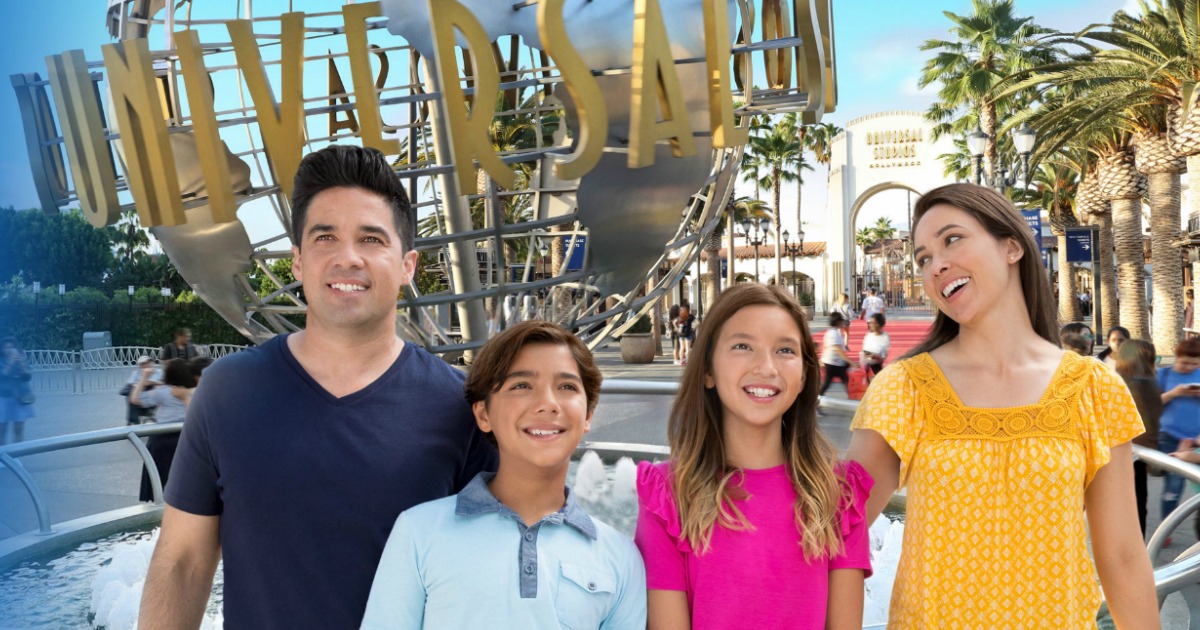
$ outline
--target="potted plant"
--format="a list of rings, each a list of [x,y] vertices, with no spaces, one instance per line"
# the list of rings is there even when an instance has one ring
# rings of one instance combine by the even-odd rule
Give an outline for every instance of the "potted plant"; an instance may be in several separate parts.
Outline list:
[[[638,318],[630,328],[620,336],[620,345],[622,360],[628,364],[643,364],[653,362],[657,350],[652,332],[652,318],[647,314]]]

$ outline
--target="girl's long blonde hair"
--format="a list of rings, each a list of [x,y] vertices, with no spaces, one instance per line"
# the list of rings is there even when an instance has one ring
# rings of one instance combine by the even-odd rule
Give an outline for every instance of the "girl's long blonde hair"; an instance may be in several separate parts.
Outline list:
[[[835,471],[836,449],[817,427],[816,410],[820,380],[818,356],[800,305],[786,290],[774,285],[742,284],[724,290],[710,308],[700,329],[669,418],[668,437],[672,455],[671,485],[680,513],[683,537],[699,554],[709,551],[713,529],[718,525],[739,531],[752,528],[734,502],[742,472],[726,463],[722,433],[722,405],[715,388],[705,387],[706,376],[712,372],[713,348],[723,325],[742,308],[758,305],[781,307],[795,320],[800,332],[802,362],[805,380],[802,391],[782,417],[782,440],[787,460],[787,474],[798,496],[793,510],[803,552],[807,560],[841,555],[843,548],[838,508],[851,497],[846,481]]]

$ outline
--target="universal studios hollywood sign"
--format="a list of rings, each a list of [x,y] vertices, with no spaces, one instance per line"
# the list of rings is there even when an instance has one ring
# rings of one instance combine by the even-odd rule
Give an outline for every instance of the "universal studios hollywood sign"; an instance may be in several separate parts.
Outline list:
[[[561,180],[577,180],[598,164],[611,120],[596,76],[624,71],[633,75],[628,114],[627,166],[639,169],[653,164],[655,143],[668,142],[675,157],[694,155],[694,133],[710,134],[713,149],[743,145],[748,137],[735,118],[734,82],[743,96],[743,112],[801,110],[809,123],[836,105],[830,0],[763,0],[756,2],[717,0],[636,0],[632,5],[632,60],[627,68],[597,67],[607,56],[586,33],[629,32],[628,25],[584,20],[595,13],[588,5],[620,7],[626,0],[475,0],[428,0],[428,4],[398,0],[344,5],[339,29],[350,65],[353,103],[349,124],[362,143],[392,156],[402,153],[399,139],[386,137],[372,55],[378,56],[386,72],[386,58],[368,40],[368,30],[382,28],[385,12],[390,33],[402,35],[431,63],[426,80],[427,94],[441,94],[432,124],[442,121],[446,145],[436,161],[452,165],[462,194],[476,193],[477,167],[503,186],[512,187],[515,174],[493,147],[488,131],[494,114],[491,98],[473,102],[474,95],[495,94],[502,85],[495,41],[500,33],[516,34],[549,56],[573,104],[574,149],[554,159],[555,175]],[[229,42],[204,45],[195,29],[174,31],[172,51],[152,52],[147,37],[132,38],[101,47],[110,103],[103,108],[98,73],[91,73],[83,51],[74,50],[45,59],[55,105],[51,109],[40,76],[15,75],[38,192],[45,210],[65,205],[72,195],[63,164],[69,164],[74,194],[88,220],[97,227],[116,223],[121,213],[118,191],[127,187],[144,226],[174,226],[187,222],[171,135],[181,122],[191,125],[206,198],[216,224],[235,220],[239,201],[225,155],[206,55],[223,46],[233,49],[277,189],[287,198],[307,140],[304,81],[306,14],[289,12],[278,17],[279,82],[272,86],[250,19],[226,20]],[[697,25],[704,50],[708,128],[693,129],[682,94],[666,18]],[[115,121],[124,170],[120,179],[108,145],[113,136],[104,119]],[[761,54],[763,91],[745,90],[754,70],[751,54]],[[472,73],[465,76],[455,49],[461,46]],[[620,37],[601,38],[607,48],[621,49]],[[185,94],[189,121],[178,114]],[[574,40],[588,39],[592,48],[583,50]],[[731,26],[739,13],[743,22],[738,33]],[[182,77],[183,91],[171,83]],[[621,10],[605,12],[615,20]]]

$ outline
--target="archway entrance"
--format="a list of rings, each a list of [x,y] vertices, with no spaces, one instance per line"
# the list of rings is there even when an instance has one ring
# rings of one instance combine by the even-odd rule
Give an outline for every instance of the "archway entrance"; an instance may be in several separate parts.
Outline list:
[[[830,169],[830,185],[827,207],[830,232],[826,276],[830,280],[817,299],[819,308],[826,311],[844,290],[857,302],[861,304],[861,295],[872,286],[884,296],[889,310],[926,310],[923,293],[911,263],[910,223],[906,198],[910,192],[913,200],[923,192],[952,181],[945,176],[938,155],[954,153],[953,140],[946,136],[932,141],[932,125],[925,120],[924,113],[897,111],[869,115],[851,121],[833,142]],[[867,224],[881,217],[891,218],[895,233],[860,244],[860,230],[875,227]],[[887,204],[904,206],[887,208],[885,213],[875,206],[881,199]]]

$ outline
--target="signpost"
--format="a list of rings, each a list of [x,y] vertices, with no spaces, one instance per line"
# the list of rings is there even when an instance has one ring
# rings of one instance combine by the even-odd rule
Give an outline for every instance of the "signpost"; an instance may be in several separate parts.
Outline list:
[[[1093,307],[1093,329],[1097,323],[1102,323],[1102,305],[1099,299],[1099,289],[1102,279],[1100,269],[1100,248],[1099,227],[1094,225],[1075,227],[1066,227],[1066,234],[1067,262],[1090,262],[1092,267]]]

